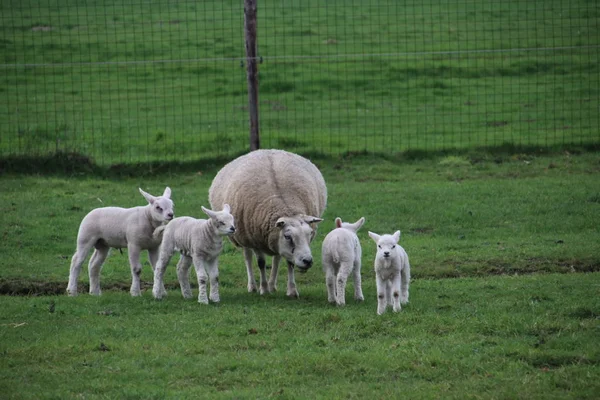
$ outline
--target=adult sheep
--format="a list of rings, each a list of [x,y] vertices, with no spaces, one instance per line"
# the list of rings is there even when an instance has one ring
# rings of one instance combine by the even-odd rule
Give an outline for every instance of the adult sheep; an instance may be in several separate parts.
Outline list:
[[[309,245],[316,233],[317,226],[326,207],[327,193],[325,182],[319,170],[308,160],[298,155],[281,150],[257,150],[232,160],[220,170],[214,179],[209,190],[209,200],[213,209],[222,209],[225,204],[232,204],[231,210],[236,222],[236,233],[229,237],[236,246],[242,247],[248,278],[248,292],[257,290],[252,267],[253,253],[256,257],[260,272],[260,294],[276,291],[278,268],[281,256],[287,261],[288,267],[287,295],[291,297],[299,297],[294,276],[294,267],[305,273],[312,265],[313,259]],[[267,283],[265,255],[273,256],[271,274]]]

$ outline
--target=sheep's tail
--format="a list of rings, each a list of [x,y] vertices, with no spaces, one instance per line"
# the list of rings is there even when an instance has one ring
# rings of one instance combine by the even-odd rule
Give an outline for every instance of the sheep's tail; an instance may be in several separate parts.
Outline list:
[[[340,260],[339,251],[339,245],[336,245],[332,250],[332,258],[334,263],[339,264]]]
[[[154,230],[153,235],[152,235],[155,240],[162,240],[162,236],[163,236],[166,225],[161,225]]]

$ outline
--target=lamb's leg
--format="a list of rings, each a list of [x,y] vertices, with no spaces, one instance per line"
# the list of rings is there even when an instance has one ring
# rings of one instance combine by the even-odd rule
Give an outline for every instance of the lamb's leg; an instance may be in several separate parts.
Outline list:
[[[215,302],[220,302],[219,289],[219,278],[218,263],[218,259],[216,258],[207,262],[207,269],[208,275],[210,282],[210,293],[209,297],[210,301]]]
[[[334,274],[334,270],[332,265],[328,265],[325,267],[326,271],[326,276],[325,280],[328,293],[328,302],[334,304],[332,303],[336,303],[336,285],[335,283],[336,279],[336,275]]]
[[[198,302],[203,304],[207,304],[209,303],[206,289],[208,276],[206,270],[205,265],[205,261],[201,256],[193,255],[193,261],[197,276],[198,283],[199,289]]]
[[[164,286],[164,275],[173,253],[173,247],[166,245],[161,245],[160,251],[149,251],[149,256],[150,262],[153,267],[154,275],[154,280],[152,294],[157,299],[161,299],[168,294]]]
[[[188,256],[181,254],[180,260],[179,260],[176,268],[177,272],[178,279],[183,297],[189,299],[193,297],[191,286],[189,280],[189,270],[192,263],[192,258]]]
[[[252,249],[244,247],[243,250],[244,259],[247,271],[248,283],[247,287],[249,292],[253,292],[257,291],[256,283],[253,272],[252,267],[253,253]]]
[[[401,295],[400,300],[401,304],[407,304],[409,301],[409,295],[410,273],[410,266],[407,260],[407,262],[403,269],[402,270],[401,291]]]
[[[288,262],[288,277],[287,292],[287,296],[290,297],[299,298],[299,293],[297,289],[295,280],[294,271],[294,264]]]
[[[255,252],[260,273],[260,294],[262,295],[266,293],[268,293],[268,286],[266,274],[266,263],[265,259],[264,254],[255,251]]]
[[[70,271],[69,280],[67,288],[67,292],[69,296],[77,296],[77,283],[79,275],[81,271],[82,265],[89,252],[93,245],[93,243],[86,243],[78,241],[77,249],[72,258],[70,267]]]
[[[391,298],[393,310],[395,312],[401,311],[400,296],[401,283],[402,279],[400,273],[395,276],[390,285]]]
[[[128,247],[129,260],[130,264],[132,279],[132,284],[130,290],[131,296],[141,296],[141,285],[140,280],[142,265],[140,261],[140,257],[141,249],[135,245],[129,244]]]
[[[272,267],[268,284],[268,290],[272,293],[277,291],[277,286],[278,270],[281,257],[279,255],[275,255],[272,259]]]
[[[359,301],[363,301],[364,300],[363,291],[362,293],[361,274],[361,264],[360,257],[358,260],[354,262],[354,269],[353,273],[354,277],[354,296],[355,300]]]
[[[352,263],[345,262],[341,262],[339,270],[336,279],[336,302],[339,307],[345,305],[345,290],[348,277],[351,272],[353,267]]]
[[[88,268],[90,287],[88,292],[92,295],[101,295],[100,282],[100,273],[104,262],[109,253],[110,248],[99,244],[97,244],[94,252],[89,262]]]
[[[386,284],[379,275],[380,274],[376,273],[376,284],[378,301],[377,314],[380,315],[384,313],[386,309],[387,305],[386,292]]]

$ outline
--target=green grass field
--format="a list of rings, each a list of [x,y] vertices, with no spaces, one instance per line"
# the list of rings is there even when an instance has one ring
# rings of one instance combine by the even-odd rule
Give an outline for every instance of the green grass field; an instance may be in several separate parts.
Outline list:
[[[583,145],[599,143],[599,13],[594,1],[520,1],[411,2],[375,0],[348,5],[346,1],[261,2],[259,6],[260,102],[261,135],[263,146],[338,155],[352,150],[391,154],[404,151],[500,146],[506,143],[524,146]],[[60,151],[81,153],[101,165],[157,161],[185,161],[237,154],[248,147],[247,97],[241,2],[118,2],[104,0],[96,2],[54,1],[32,5],[6,1],[0,3],[5,22],[0,30],[0,94],[0,156],[43,155]]]
[[[5,206],[0,245],[0,291],[27,296],[0,296],[0,388],[5,398],[295,398],[533,398],[595,398],[600,387],[600,348],[597,341],[600,311],[600,232],[598,228],[600,155],[596,153],[562,154],[476,154],[437,156],[421,159],[357,156],[312,159],[322,170],[328,186],[329,199],[324,221],[312,246],[314,258],[320,259],[320,246],[336,215],[351,221],[365,215],[367,223],[359,233],[363,249],[363,304],[350,299],[344,309],[329,305],[320,261],[307,274],[296,274],[301,299],[286,299],[284,276],[279,277],[279,292],[265,296],[246,292],[246,275],[240,250],[227,243],[220,260],[221,304],[205,306],[181,299],[172,262],[165,275],[169,296],[161,302],[151,298],[151,270],[146,261],[142,275],[145,289],[141,298],[129,297],[130,274],[126,255],[114,250],[101,272],[103,295],[99,298],[86,295],[87,267],[80,275],[81,296],[70,298],[64,294],[79,221],[90,210],[99,206],[144,204],[137,186],[155,194],[171,186],[177,215],[200,216],[200,205],[207,205],[207,190],[220,165],[196,164],[161,172],[138,170],[137,174],[106,171],[104,175],[79,173],[35,175],[7,173],[0,177],[0,200]],[[375,248],[366,231],[384,232],[402,231],[401,243],[410,256],[413,275],[410,302],[400,314],[377,316],[373,263]]]

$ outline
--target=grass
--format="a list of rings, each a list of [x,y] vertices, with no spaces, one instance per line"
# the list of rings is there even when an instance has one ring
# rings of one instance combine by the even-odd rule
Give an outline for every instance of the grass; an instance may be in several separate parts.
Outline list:
[[[156,194],[171,186],[177,214],[199,216],[199,205],[207,205],[207,188],[221,164],[184,165],[160,172],[104,170],[104,174],[74,173],[37,175],[6,173],[0,178],[0,200],[6,207],[0,246],[0,292],[29,296],[0,296],[0,388],[6,398],[177,398],[188,397],[233,398],[363,398],[404,396],[414,398],[595,398],[598,390],[600,351],[596,341],[600,311],[597,213],[600,202],[596,178],[600,169],[599,153],[498,154],[474,153],[416,159],[357,155],[312,158],[324,173],[330,195],[324,221],[312,247],[314,256],[319,260],[321,243],[337,215],[350,220],[366,216],[366,225],[359,233],[363,249],[363,289],[367,300],[359,305],[351,300],[344,309],[328,305],[320,262],[306,274],[298,274],[299,301],[285,298],[283,276],[276,294],[262,296],[246,293],[246,277],[240,251],[227,242],[220,260],[221,304],[205,306],[180,298],[173,262],[165,276],[169,297],[157,303],[150,294],[151,271],[146,262],[142,275],[145,290],[141,299],[128,296],[130,277],[126,256],[114,250],[102,270],[103,296],[68,298],[64,294],[78,223],[90,209],[105,205],[142,205],[137,186]],[[413,274],[410,304],[399,314],[376,315],[375,281],[371,265],[375,251],[366,231],[389,232],[402,230],[401,243],[410,256]],[[80,279],[83,293],[88,279],[84,270]]]
[[[262,2],[259,9],[260,99],[261,139],[264,147],[282,147],[301,152],[319,152],[336,155],[351,151],[393,154],[409,150],[467,149],[473,147],[492,147],[508,143],[519,146],[589,145],[599,142],[598,12],[590,1],[468,2],[432,2],[417,4],[375,0],[347,6],[347,2]],[[58,151],[81,153],[101,165],[161,161],[186,161],[238,154],[248,147],[246,72],[240,65],[244,54],[242,31],[243,15],[239,2],[178,3],[154,1],[152,8],[141,3],[119,4],[106,0],[91,4],[74,1],[49,2],[31,7],[7,1],[0,4],[6,22],[0,31],[0,66],[5,72],[0,80],[0,156],[53,154]]]

